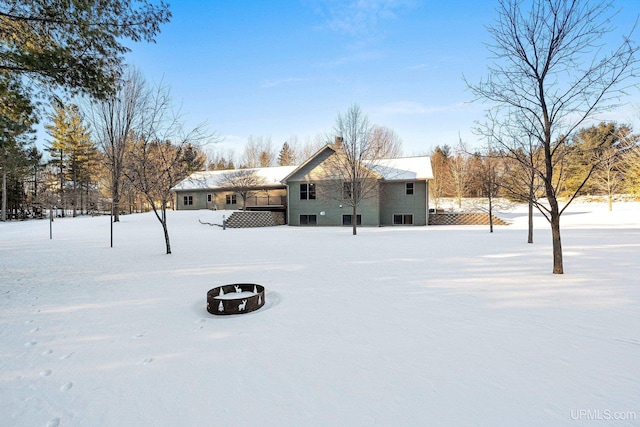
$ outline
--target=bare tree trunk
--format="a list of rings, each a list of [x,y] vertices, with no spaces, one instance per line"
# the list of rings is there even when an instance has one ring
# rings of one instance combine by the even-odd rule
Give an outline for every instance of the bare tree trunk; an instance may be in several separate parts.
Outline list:
[[[3,222],[6,221],[7,217],[7,196],[6,175],[6,167],[3,167],[2,184],[2,199],[1,218],[0,218]]]
[[[533,200],[534,199],[530,198],[528,204],[528,238],[527,243],[533,243],[533,217],[534,209]]]
[[[75,169],[74,167],[73,174],[73,190],[72,211],[72,217],[76,218],[77,214],[77,174]]]
[[[561,240],[560,225],[560,216],[558,212],[557,203],[556,204],[555,211],[552,207],[551,218],[552,239],[553,251],[553,274],[563,274],[563,257]]]
[[[357,235],[357,209],[355,205],[355,203],[352,210],[352,235]]]
[[[489,208],[488,213],[489,211],[489,219],[490,233],[493,233],[493,223],[492,204],[492,196],[490,193],[488,199]]]
[[[161,221],[163,229],[165,239],[166,249],[166,254],[172,254],[171,250],[170,239],[167,225],[166,208],[164,205],[162,208],[162,219]]]

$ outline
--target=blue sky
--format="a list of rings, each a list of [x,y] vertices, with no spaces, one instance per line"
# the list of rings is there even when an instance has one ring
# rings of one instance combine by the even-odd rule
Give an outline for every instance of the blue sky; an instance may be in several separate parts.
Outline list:
[[[301,141],[331,131],[337,114],[357,102],[373,123],[391,128],[401,137],[406,155],[426,153],[437,145],[455,145],[460,137],[471,146],[479,144],[471,129],[475,120],[482,119],[484,106],[471,100],[462,76],[475,83],[485,76],[489,55],[485,45],[489,40],[486,28],[495,18],[496,0],[396,0],[204,1],[186,0],[171,3],[172,21],[163,27],[156,44],[134,44],[126,60],[140,69],[148,80],[162,80],[171,86],[174,98],[191,126],[206,120],[209,131],[215,131],[225,138],[220,148],[232,148],[240,155],[249,135],[269,137],[277,148],[293,134]],[[640,10],[635,0],[617,2],[624,12],[616,18],[621,30],[630,28]],[[630,109],[616,114],[616,121],[631,122]]]

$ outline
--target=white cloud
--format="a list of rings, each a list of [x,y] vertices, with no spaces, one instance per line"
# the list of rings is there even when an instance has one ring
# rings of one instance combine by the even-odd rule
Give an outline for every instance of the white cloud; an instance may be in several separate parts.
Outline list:
[[[348,1],[334,0],[311,0],[306,2],[315,9],[315,12],[324,17],[324,21],[321,27],[356,37],[370,37],[376,35],[381,31],[380,24],[383,21],[396,18],[399,11],[413,7],[415,2],[412,0],[352,0]]]

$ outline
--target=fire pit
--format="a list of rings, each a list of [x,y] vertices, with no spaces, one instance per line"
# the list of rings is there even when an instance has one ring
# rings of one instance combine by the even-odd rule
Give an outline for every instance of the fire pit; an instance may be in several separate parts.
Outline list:
[[[222,315],[241,314],[251,312],[256,310],[263,306],[265,302],[265,290],[263,286],[255,284],[243,283],[241,284],[232,284],[220,286],[212,289],[207,292],[207,311],[212,314],[217,315]]]

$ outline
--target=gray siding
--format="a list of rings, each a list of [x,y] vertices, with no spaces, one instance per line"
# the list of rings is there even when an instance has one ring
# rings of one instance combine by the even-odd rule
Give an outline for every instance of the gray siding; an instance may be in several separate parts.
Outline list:
[[[205,189],[201,190],[182,190],[176,191],[176,210],[191,210],[208,209],[231,210],[241,209],[243,205],[242,197],[238,194],[231,191],[215,191],[211,189]],[[270,189],[268,190],[261,190],[256,193],[257,197],[270,196],[286,196],[286,189]],[[236,204],[226,204],[226,196],[236,194]],[[184,196],[192,196],[193,205],[184,205]],[[251,197],[247,207],[251,207],[251,200],[255,197]],[[208,195],[211,195],[211,202],[208,202]]]
[[[343,215],[352,215],[353,208],[343,203],[334,196],[329,196],[328,192],[336,188],[336,184],[329,181],[294,181],[288,180],[288,187],[289,191],[288,198],[289,225],[300,225],[300,215],[316,215],[318,226],[341,226],[343,223]],[[378,197],[373,197],[362,201],[358,207],[357,211],[357,215],[361,215],[363,226],[379,226],[379,204]],[[316,200],[300,200],[300,184],[312,183],[316,184]]]
[[[404,182],[384,182],[381,186],[380,221],[382,225],[393,225],[393,214],[413,214],[413,225],[427,225],[427,217],[428,207],[427,202],[428,198],[427,185],[426,181],[408,181]],[[406,195],[406,182],[413,182],[414,186],[414,195]]]

